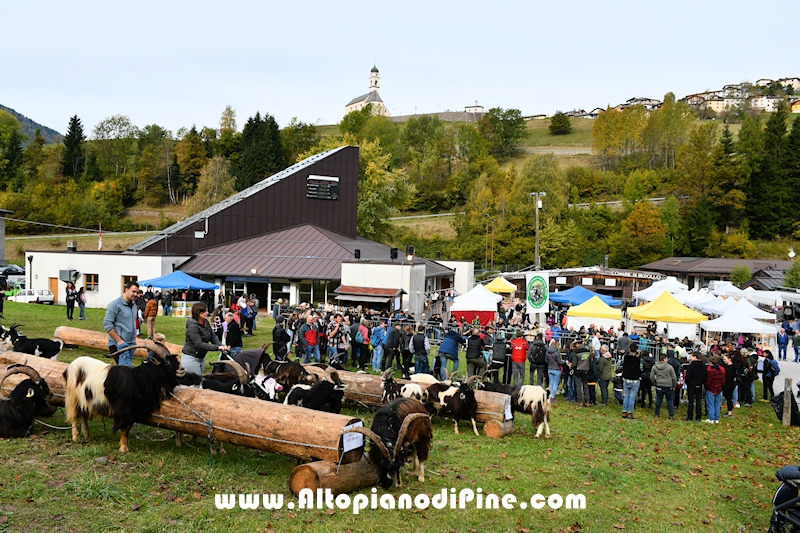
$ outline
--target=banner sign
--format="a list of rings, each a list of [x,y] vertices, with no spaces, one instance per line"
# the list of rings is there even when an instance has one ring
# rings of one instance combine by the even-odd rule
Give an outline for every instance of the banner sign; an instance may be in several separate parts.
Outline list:
[[[545,314],[549,313],[549,271],[535,271],[526,273],[526,297],[527,309],[532,321],[536,320],[533,315],[540,313]]]

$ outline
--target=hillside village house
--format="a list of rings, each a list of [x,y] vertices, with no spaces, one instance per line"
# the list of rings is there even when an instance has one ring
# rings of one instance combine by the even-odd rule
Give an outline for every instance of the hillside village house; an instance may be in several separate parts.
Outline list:
[[[474,267],[471,262],[437,262],[397,252],[388,246],[357,235],[358,147],[344,146],[306,159],[140,242],[123,252],[57,252],[27,251],[29,287],[52,289],[58,303],[63,303],[65,282],[71,280],[87,289],[87,307],[104,307],[120,294],[126,281],[158,277],[179,269],[191,275],[219,285],[228,302],[233,294],[256,294],[263,308],[280,297],[294,305],[304,302],[340,301],[349,305],[361,302],[406,308],[418,315],[423,311],[426,291],[450,289],[459,278],[469,278]],[[358,286],[361,291],[356,295],[336,291],[341,285]]]
[[[800,113],[800,99],[794,99],[790,104],[791,112],[794,113]]]

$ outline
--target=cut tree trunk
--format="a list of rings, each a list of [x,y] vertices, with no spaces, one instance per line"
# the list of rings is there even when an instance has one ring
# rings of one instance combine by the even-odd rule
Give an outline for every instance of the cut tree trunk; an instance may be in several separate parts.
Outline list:
[[[53,339],[62,340],[67,345],[71,345],[97,349],[102,350],[108,353],[108,337],[106,333],[65,326],[59,326],[55,331]],[[166,342],[165,344],[172,354],[180,354],[184,345],[175,344]],[[134,351],[136,356],[147,357],[147,348],[138,348]],[[137,339],[137,344],[142,345],[144,341],[141,339]]]
[[[289,487],[292,493],[297,497],[302,489],[311,489],[317,499],[317,489],[330,489],[333,494],[349,493],[367,487],[376,485],[379,481],[379,468],[362,457],[360,461],[343,464],[337,469],[337,463],[326,460],[312,462],[297,466],[292,472],[289,479]]]

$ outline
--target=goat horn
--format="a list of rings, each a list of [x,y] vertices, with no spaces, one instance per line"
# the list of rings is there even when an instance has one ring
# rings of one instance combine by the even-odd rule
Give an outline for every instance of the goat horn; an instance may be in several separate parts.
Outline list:
[[[146,340],[142,340],[143,347],[147,348],[149,350],[154,352],[159,359],[166,361],[170,353],[169,349],[163,343],[154,341]]]
[[[332,367],[328,367],[325,371],[325,377],[328,381],[337,385],[341,385],[341,380],[339,375],[337,371]]]
[[[397,441],[395,447],[395,455],[401,447],[406,435],[408,428],[413,420],[424,417],[430,419],[430,417],[428,414],[420,413],[412,413],[404,418],[402,424],[398,433]]]
[[[472,386],[472,382],[478,377],[477,375],[473,375],[473,376],[468,377],[466,381],[466,384],[471,387]]]
[[[363,427],[354,427],[342,432],[341,435],[348,433],[360,433],[368,438],[372,441],[373,445],[378,447],[382,454],[390,461],[394,460],[393,459],[385,445],[377,434],[370,429]]]
[[[113,355],[117,356],[122,353],[127,351],[134,350],[141,347],[142,346],[136,345],[132,345],[125,348],[116,351]]]
[[[491,371],[487,370],[480,376],[480,381],[483,382],[486,376],[486,375],[491,373]]]
[[[382,373],[381,378],[383,380],[385,380],[391,377],[394,371],[394,369],[392,368],[390,368],[388,369]]]
[[[0,389],[5,380],[12,375],[17,374],[25,374],[35,382],[38,386],[41,378],[36,370],[28,366],[20,365],[6,370],[0,377]],[[0,400],[8,401],[7,397],[1,394],[0,395]]]
[[[222,360],[220,361],[212,362],[211,365],[228,365],[233,368],[238,378],[241,385],[243,385],[249,382],[249,375],[245,369],[234,360]]]
[[[452,382],[453,381],[456,376],[457,378],[458,373],[455,371],[449,375],[448,380]]]

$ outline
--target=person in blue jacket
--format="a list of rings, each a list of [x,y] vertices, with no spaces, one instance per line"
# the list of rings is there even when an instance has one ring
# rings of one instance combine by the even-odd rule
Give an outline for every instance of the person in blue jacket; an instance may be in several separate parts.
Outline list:
[[[452,371],[456,372],[459,365],[459,361],[458,348],[460,344],[462,345],[467,341],[459,333],[452,329],[446,332],[438,351],[438,355],[441,366],[440,373],[442,381],[447,378],[447,374],[446,363],[448,359],[453,361],[453,366]]]

